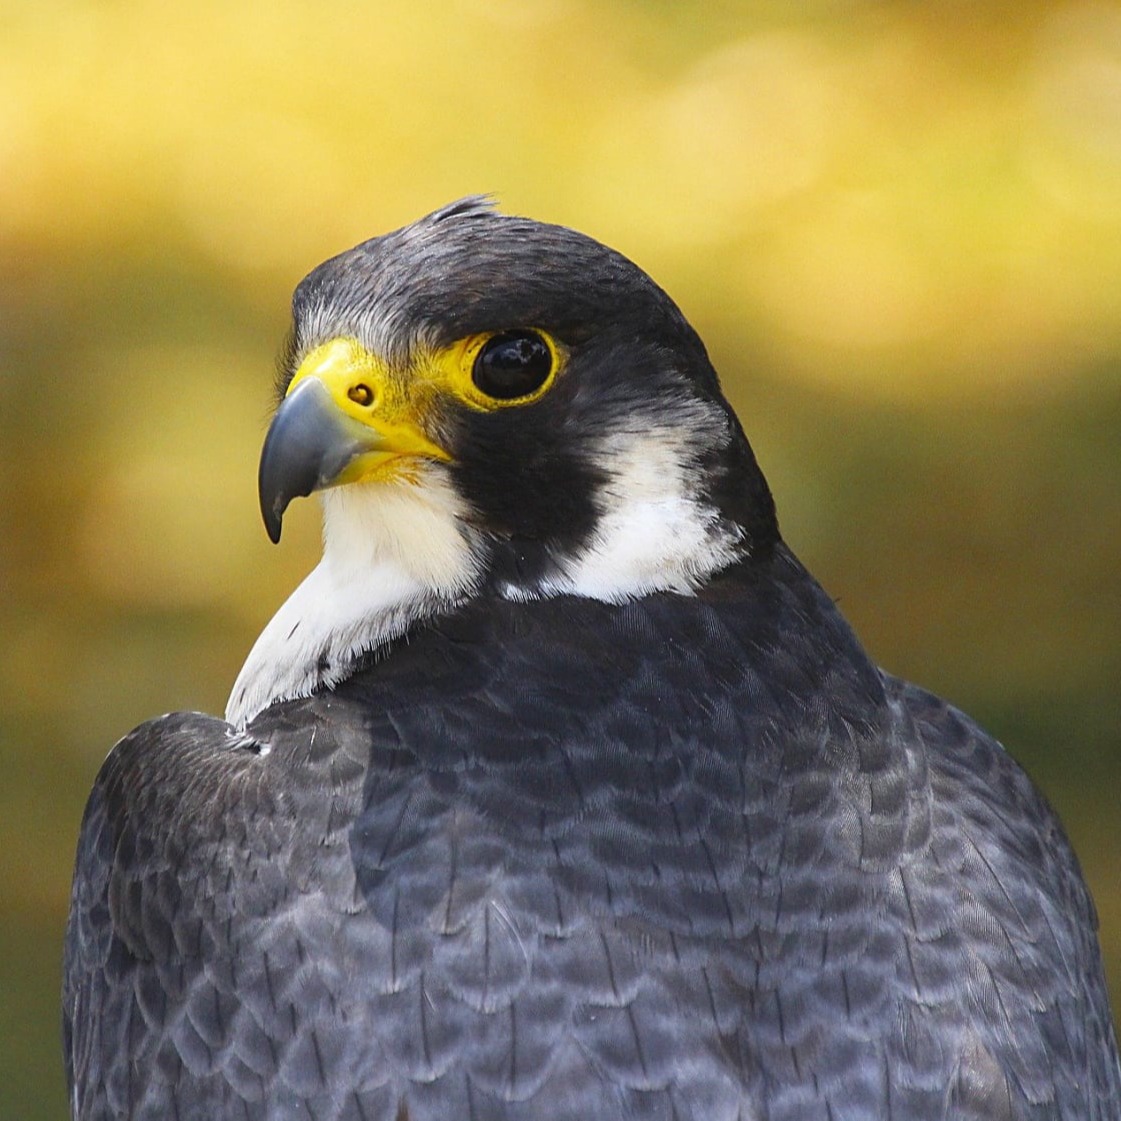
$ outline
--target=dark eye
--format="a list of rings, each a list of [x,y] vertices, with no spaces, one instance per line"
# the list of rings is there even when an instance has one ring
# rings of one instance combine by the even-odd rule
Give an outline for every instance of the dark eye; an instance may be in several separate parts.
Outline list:
[[[531,395],[545,383],[553,370],[553,353],[540,335],[532,331],[511,331],[494,335],[484,344],[475,359],[472,371],[472,380],[477,388],[490,397],[500,400],[510,400]]]

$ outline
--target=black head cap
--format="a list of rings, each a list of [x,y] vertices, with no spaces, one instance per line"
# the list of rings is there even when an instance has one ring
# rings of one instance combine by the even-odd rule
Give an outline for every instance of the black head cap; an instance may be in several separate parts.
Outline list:
[[[613,494],[611,448],[649,430],[680,441],[694,483],[691,497],[739,528],[751,556],[767,551],[779,539],[772,498],[743,433],[724,397],[701,340],[666,293],[627,258],[575,230],[498,213],[488,199],[474,196],[448,205],[407,226],[365,242],[317,267],[301,282],[294,296],[293,361],[327,338],[350,334],[388,361],[404,368],[419,349],[438,348],[475,333],[533,327],[549,333],[566,349],[565,375],[547,395],[528,407],[480,413],[450,405],[440,417],[441,434],[455,460],[456,485],[495,542],[514,542],[527,554],[567,555],[587,544],[618,495]]]

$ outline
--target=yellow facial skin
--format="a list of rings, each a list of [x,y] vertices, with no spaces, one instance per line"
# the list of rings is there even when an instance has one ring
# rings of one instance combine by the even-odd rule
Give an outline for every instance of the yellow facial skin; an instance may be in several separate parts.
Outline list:
[[[263,447],[259,472],[259,490],[262,512],[270,537],[278,542],[284,510],[293,498],[334,486],[367,481],[385,482],[416,479],[422,461],[450,462],[453,456],[430,437],[432,413],[441,400],[454,400],[480,413],[531,404],[549,391],[564,363],[565,353],[544,332],[537,332],[550,351],[551,365],[547,378],[531,393],[511,399],[490,398],[473,383],[472,372],[477,356],[494,333],[471,335],[439,351],[419,354],[409,369],[394,369],[350,337],[338,337],[313,348],[300,364],[273,419]]]
[[[340,337],[319,345],[305,356],[285,393],[288,398],[310,377],[322,382],[339,412],[375,430],[382,446],[355,458],[335,479],[333,485],[389,477],[404,456],[450,461],[451,456],[424,434],[425,421],[436,399],[450,396],[476,410],[487,412],[529,404],[548,393],[564,360],[558,345],[548,335],[538,332],[553,354],[552,373],[534,393],[513,399],[495,399],[481,392],[472,381],[472,369],[479,353],[495,332],[473,334],[437,352],[421,355],[409,374],[396,374],[354,338]]]
[[[403,457],[420,457],[449,462],[451,455],[425,436],[421,422],[432,399],[428,393],[405,392],[401,379],[393,375],[384,363],[351,338],[337,338],[314,348],[304,359],[288,387],[287,400],[310,379],[320,382],[341,414],[370,428],[378,446],[355,456],[330,485],[341,485],[366,479],[389,478]]]
[[[474,384],[472,373],[476,359],[486,343],[495,336],[497,332],[482,333],[469,336],[434,354],[422,366],[421,375],[443,393],[457,398],[470,407],[487,413],[503,408],[524,406],[538,400],[549,392],[564,364],[565,355],[554,339],[543,331],[533,330],[545,342],[551,354],[552,366],[550,374],[540,386],[530,394],[514,398],[499,399],[488,396]]]

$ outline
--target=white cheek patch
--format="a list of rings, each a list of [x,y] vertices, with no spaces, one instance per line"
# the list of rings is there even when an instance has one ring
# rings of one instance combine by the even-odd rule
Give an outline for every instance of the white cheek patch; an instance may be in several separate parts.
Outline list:
[[[270,621],[254,645],[234,685],[225,718],[239,730],[273,702],[305,696],[346,679],[358,658],[402,635],[416,622],[464,602],[483,582],[486,544],[481,531],[470,526],[467,509],[443,466],[418,465],[415,479],[393,483],[353,484],[324,492],[324,558]],[[501,594],[516,601],[569,593],[614,603],[659,591],[691,594],[712,575],[747,555],[743,529],[721,515],[704,495],[703,451],[719,453],[731,439],[724,414],[698,401],[677,406],[673,427],[637,414],[625,430],[606,435],[590,453],[608,480],[595,497],[601,513],[590,543],[574,556],[555,558],[556,572],[539,583],[504,585]]]
[[[690,594],[712,574],[744,556],[741,533],[724,529],[716,518],[697,502],[687,499],[663,499],[632,503],[627,509],[603,517],[591,548],[576,561],[563,567],[571,593],[609,601],[619,601],[659,590]]]
[[[575,594],[608,601],[618,601],[657,591],[692,592],[713,574],[746,555],[743,531],[704,499],[697,485],[702,476],[698,449],[720,449],[730,437],[723,416],[698,402],[691,408],[683,406],[678,410],[679,423],[672,427],[650,425],[606,438],[595,453],[596,463],[606,469],[610,478],[597,497],[603,510],[590,545],[578,555],[561,563],[561,575],[543,583],[537,594]]]
[[[326,491],[323,495],[325,552],[321,561],[274,616],[254,645],[232,689],[225,719],[241,729],[258,713],[276,701],[300,697],[344,680],[359,656],[399,636],[417,620],[429,616],[466,596],[479,579],[477,549],[464,526],[462,505],[443,471],[432,466],[415,482],[358,484]]]

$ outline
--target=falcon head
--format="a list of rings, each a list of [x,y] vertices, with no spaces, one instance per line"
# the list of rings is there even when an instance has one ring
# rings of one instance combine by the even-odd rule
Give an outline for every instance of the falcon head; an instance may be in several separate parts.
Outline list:
[[[305,694],[343,679],[361,657],[423,618],[485,593],[517,599],[576,594],[614,602],[657,592],[689,594],[729,564],[768,553],[779,538],[771,496],[699,338],[667,295],[631,261],[574,230],[497,213],[486,199],[471,197],[324,262],[301,282],[294,295],[292,328],[279,387],[281,399],[264,444],[259,479],[262,514],[271,539],[279,541],[284,511],[294,497],[323,492],[324,560],[266,628],[235,685],[227,716],[241,725],[272,701]]]

